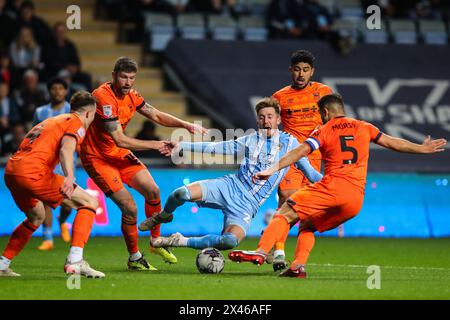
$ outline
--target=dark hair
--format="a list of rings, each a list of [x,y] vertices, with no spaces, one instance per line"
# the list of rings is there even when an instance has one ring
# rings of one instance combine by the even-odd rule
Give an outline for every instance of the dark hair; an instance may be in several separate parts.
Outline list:
[[[20,6],[19,11],[22,11],[22,9],[27,8],[29,8],[33,10],[35,9],[34,3],[32,1],[28,0],[25,1],[24,0]]]
[[[337,93],[331,93],[333,94],[326,95],[321,98],[318,102],[319,109],[322,110],[327,106],[332,104],[337,105],[343,110],[344,108],[344,103],[343,99],[341,95]]]
[[[90,93],[86,91],[77,91],[72,97],[70,101],[71,109],[71,111],[78,111],[83,109],[87,106],[92,105],[96,106],[96,100],[94,96]]]
[[[298,50],[291,55],[291,66],[295,65],[302,62],[304,63],[308,63],[311,67],[314,67],[314,63],[315,59],[314,55],[310,52],[306,50]]]
[[[47,88],[49,92],[50,91],[54,84],[59,84],[63,85],[66,90],[68,89],[68,85],[66,81],[63,79],[59,77],[54,77],[56,78],[52,78],[47,84]]]
[[[270,107],[275,109],[276,112],[279,116],[280,112],[280,108],[279,104],[277,100],[271,97],[265,97],[258,101],[255,107],[255,110],[257,114],[258,114],[261,109]]]
[[[116,60],[113,71],[116,73],[121,72],[132,72],[136,73],[138,68],[138,65],[136,61],[130,58],[126,57],[121,57]]]

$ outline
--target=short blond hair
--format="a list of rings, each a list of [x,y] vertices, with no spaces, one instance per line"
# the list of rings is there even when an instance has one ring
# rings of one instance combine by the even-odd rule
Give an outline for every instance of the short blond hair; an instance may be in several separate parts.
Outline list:
[[[265,108],[274,108],[277,114],[280,115],[280,106],[278,102],[275,98],[271,97],[265,97],[260,100],[257,103],[255,107],[256,114],[258,114],[260,110],[261,110]]]

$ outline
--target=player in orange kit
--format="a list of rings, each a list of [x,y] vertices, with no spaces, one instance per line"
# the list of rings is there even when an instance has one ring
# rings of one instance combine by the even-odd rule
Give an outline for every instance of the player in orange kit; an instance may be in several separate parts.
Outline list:
[[[200,126],[182,120],[158,110],[146,102],[142,96],[132,88],[135,81],[138,67],[135,61],[126,57],[121,57],[116,61],[112,75],[112,81],[101,85],[92,93],[97,99],[97,113],[94,121],[81,148],[80,158],[85,169],[100,189],[118,205],[122,212],[122,221],[121,228],[129,253],[128,270],[157,270],[145,260],[138,247],[137,207],[129,191],[124,186],[124,182],[145,197],[145,213],[148,218],[161,211],[161,206],[159,189],[146,167],[131,151],[157,149],[166,146],[163,141],[148,141],[140,140],[126,136],[124,132],[127,125],[137,111],[147,118],[163,126],[185,128],[192,133],[196,131],[206,133],[205,129]],[[166,262],[176,263],[177,259],[171,252],[163,248],[157,248],[152,251],[161,255]],[[151,239],[160,236],[160,227],[157,226],[151,230]]]
[[[77,92],[71,99],[71,113],[49,118],[33,127],[25,137],[18,150],[8,161],[5,170],[4,180],[18,207],[24,212],[27,217],[13,232],[5,249],[0,258],[0,276],[20,276],[9,268],[12,259],[19,254],[29,241],[33,233],[44,221],[46,212],[43,205],[47,205],[54,209],[62,204],[78,211],[73,224],[72,243],[64,268],[65,272],[69,274],[75,273],[94,278],[104,278],[104,274],[90,267],[88,263],[83,260],[83,249],[88,240],[98,204],[96,199],[75,184],[73,158],[77,145],[82,143],[85,133],[95,116],[95,99],[89,92]],[[54,168],[60,162],[64,176],[53,173]]]
[[[247,261],[259,264],[264,262],[268,253],[277,241],[285,241],[289,231],[289,225],[300,220],[300,229],[303,233],[299,234],[294,260],[290,268],[284,271],[280,276],[302,278],[306,277],[305,265],[315,242],[314,231],[323,232],[335,228],[358,214],[362,206],[366,181],[370,141],[397,152],[426,154],[444,151],[444,147],[447,141],[443,139],[432,140],[429,136],[421,145],[402,139],[383,134],[378,128],[367,122],[346,117],[342,98],[337,94],[332,94],[324,97],[318,103],[324,125],[313,133],[304,143],[281,158],[279,162],[268,169],[255,174],[254,179],[267,179],[275,172],[292,164],[302,157],[318,149],[322,152],[325,170],[323,179],[319,182],[305,187],[295,192],[280,209],[274,217],[261,238],[256,251],[234,251],[229,253],[230,259],[234,261]]]
[[[291,57],[291,64],[289,69],[292,79],[292,84],[279,90],[272,95],[279,102],[281,109],[281,115],[283,130],[296,137],[299,142],[303,143],[315,128],[322,123],[317,102],[324,96],[333,92],[328,86],[321,83],[311,81],[315,71],[314,64],[315,58],[312,53],[306,50],[300,50],[293,53]],[[279,200],[278,207],[282,205],[290,195],[299,189],[311,183],[307,179],[296,166],[291,166],[285,177],[280,184],[278,191]],[[275,271],[286,268],[284,248],[284,243],[280,242],[275,245],[275,250],[273,254],[273,267]],[[321,154],[318,149],[308,155],[308,159],[313,167],[320,172],[321,168]]]

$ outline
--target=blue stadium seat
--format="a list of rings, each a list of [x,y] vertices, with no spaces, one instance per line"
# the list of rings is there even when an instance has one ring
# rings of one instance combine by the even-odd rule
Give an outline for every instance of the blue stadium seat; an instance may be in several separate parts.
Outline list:
[[[252,16],[244,16],[239,19],[239,26],[243,39],[247,41],[263,41],[267,40],[268,36],[268,30],[266,29],[264,20],[262,17]]]
[[[443,22],[442,21],[420,20],[419,23],[420,36],[426,44],[448,44],[448,36],[447,31]]]
[[[191,14],[182,14],[178,15],[177,19],[177,23],[180,34],[183,39],[201,40],[206,38],[206,31],[207,31],[204,18],[202,14],[193,13]]]
[[[376,30],[371,30],[367,28],[366,21],[363,20],[360,24],[360,28],[359,29],[363,42],[373,44],[385,44],[389,42],[389,34],[387,30],[386,21],[382,20],[381,23],[381,28],[380,30],[374,29]]]
[[[358,27],[360,23],[360,19],[353,19],[347,18],[345,19],[336,19],[333,24],[332,26],[332,30],[339,32],[340,35],[344,37],[350,37],[356,42],[358,39]]]
[[[414,20],[398,19],[394,19],[389,21],[389,26],[391,35],[394,43],[401,44],[417,44],[417,39],[416,26]]]
[[[208,24],[211,35],[213,39],[218,40],[236,40],[237,38],[238,31],[236,22],[228,15],[208,15]]]
[[[249,0],[247,1],[250,11],[250,13],[253,15],[260,16],[264,16],[266,11],[266,9],[270,1],[271,0]]]
[[[158,52],[159,51],[163,51],[167,46],[171,39],[174,38],[176,30],[171,16],[167,14],[155,13],[144,13],[145,32],[149,35],[150,45],[150,50]]]
[[[342,19],[351,18],[361,18],[365,15],[362,9],[361,4],[359,0],[337,0],[337,4]]]

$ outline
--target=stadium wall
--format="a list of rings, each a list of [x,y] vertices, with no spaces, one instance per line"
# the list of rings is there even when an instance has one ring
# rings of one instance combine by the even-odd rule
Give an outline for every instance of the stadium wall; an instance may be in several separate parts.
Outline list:
[[[365,202],[359,216],[344,224],[342,228],[323,233],[327,236],[364,237],[415,237],[419,238],[436,237],[450,237],[450,174],[425,174],[369,173],[367,182]],[[221,211],[204,208],[199,208],[193,203],[188,203],[177,211],[173,222],[162,227],[163,236],[178,231],[186,235],[201,235],[220,232],[223,218]],[[232,172],[228,170],[182,169],[152,169],[151,171],[160,188],[163,203],[171,191],[180,186],[194,181],[222,176]],[[102,208],[103,212],[99,212],[91,236],[121,236],[120,225],[121,213],[111,200],[106,199]],[[2,210],[0,217],[0,236],[9,235],[18,223],[25,218],[16,206],[2,178],[0,180],[0,195]],[[276,208],[276,198],[273,194],[259,211],[253,222],[249,236],[258,236],[265,227],[264,220],[264,212]],[[89,183],[90,192],[97,193],[88,181],[88,177],[85,171],[79,168],[76,172],[76,182],[85,189]],[[139,213],[139,221],[144,220],[144,201],[142,196],[133,190],[130,190],[138,205]],[[54,223],[54,233],[59,234],[59,227]],[[42,229],[39,229],[34,236],[42,236]],[[298,229],[296,227],[291,230],[291,235],[295,235]],[[0,168],[0,176],[4,176],[4,168]],[[68,221],[73,222],[74,213]]]

